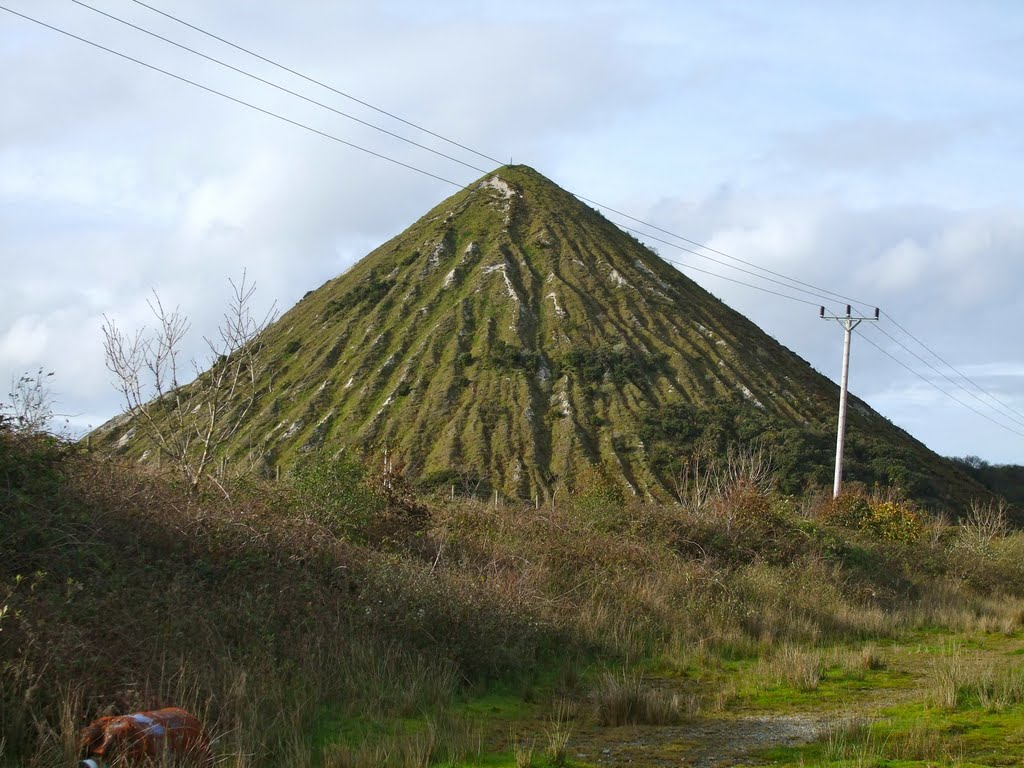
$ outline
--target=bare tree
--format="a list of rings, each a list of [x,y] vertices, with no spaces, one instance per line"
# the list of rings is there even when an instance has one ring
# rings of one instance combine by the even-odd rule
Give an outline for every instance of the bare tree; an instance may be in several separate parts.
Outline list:
[[[25,434],[37,434],[50,431],[54,413],[54,393],[49,385],[49,381],[54,375],[53,371],[46,373],[42,367],[34,374],[27,372],[17,377],[12,377],[8,404],[0,403],[0,425],[5,425],[13,431]]]
[[[256,339],[276,318],[274,307],[258,322],[252,314],[251,305],[255,289],[244,272],[240,281],[229,280],[234,295],[214,339],[204,337],[208,355],[205,367],[195,360],[183,363],[181,346],[191,324],[178,308],[167,310],[156,292],[148,303],[157,323],[151,334],[144,328],[131,335],[122,332],[109,317],[103,321],[105,361],[124,399],[124,411],[161,454],[174,464],[191,491],[195,491],[214,463],[218,449],[240,429],[258,397],[257,385],[264,366]],[[181,383],[185,374],[196,376],[191,383]]]

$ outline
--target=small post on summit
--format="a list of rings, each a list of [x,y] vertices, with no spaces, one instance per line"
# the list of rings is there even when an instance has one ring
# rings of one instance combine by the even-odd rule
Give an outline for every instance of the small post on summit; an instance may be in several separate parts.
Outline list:
[[[825,306],[820,307],[820,319],[837,320],[844,327],[844,344],[839,413],[838,421],[836,457],[833,493],[833,498],[837,498],[841,491],[842,479],[844,445],[846,424],[849,366],[852,331],[863,321],[879,321],[880,311],[876,306],[873,317],[853,317],[851,305],[846,305],[846,316],[826,315]]]

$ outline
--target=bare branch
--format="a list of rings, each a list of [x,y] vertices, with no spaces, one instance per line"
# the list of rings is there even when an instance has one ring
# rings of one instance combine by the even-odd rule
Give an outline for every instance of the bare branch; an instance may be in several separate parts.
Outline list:
[[[14,431],[27,434],[33,434],[47,432],[55,415],[54,408],[54,393],[49,384],[49,380],[54,376],[54,372],[46,372],[41,366],[34,374],[28,372],[16,377],[12,376],[8,404],[0,403],[0,426],[5,425]]]
[[[261,322],[256,322],[250,310],[255,288],[244,272],[240,281],[230,281],[233,294],[215,340],[204,337],[209,357],[204,369],[195,359],[189,363],[196,377],[188,384],[182,382],[182,346],[191,324],[178,308],[168,309],[155,291],[148,303],[156,321],[155,330],[148,335],[144,328],[131,337],[120,331],[111,319],[104,317],[104,348],[108,369],[115,375],[115,385],[123,395],[125,412],[161,453],[175,463],[188,486],[194,490],[203,478],[211,476],[208,469],[223,446],[239,429],[258,397],[257,385],[263,368],[256,339],[277,317],[273,305]]]

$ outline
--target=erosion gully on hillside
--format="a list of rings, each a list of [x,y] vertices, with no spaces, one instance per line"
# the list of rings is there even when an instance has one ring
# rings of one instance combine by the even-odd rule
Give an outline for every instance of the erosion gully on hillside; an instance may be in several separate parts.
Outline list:
[[[855,723],[864,727],[899,716],[901,709],[933,706],[935,668],[953,652],[967,668],[987,667],[1009,673],[1014,659],[1024,653],[1024,642],[1018,637],[993,636],[979,640],[965,640],[970,649],[960,653],[961,638],[922,635],[918,642],[894,645],[882,652],[887,660],[884,674],[829,685],[826,680],[819,690],[790,698],[764,695],[747,698],[741,695],[721,713],[697,716],[671,726],[641,725],[602,727],[585,715],[562,725],[570,732],[566,752],[567,766],[688,766],[692,768],[774,765],[890,765],[883,757],[873,761],[841,759],[837,762],[800,755],[797,748],[818,743],[842,741],[836,736]],[[932,747],[947,754],[959,753],[959,759],[911,761],[911,765],[1019,765],[1020,745],[1011,746],[1009,736],[999,735],[992,762],[982,756],[967,757],[963,741]],[[537,755],[543,752],[552,723],[550,714],[512,726],[520,743],[532,741]],[[646,683],[687,697],[693,694],[693,682],[678,678],[646,677]],[[490,730],[489,745],[498,752],[508,750],[509,729],[506,721]],[[954,739],[971,726],[953,725],[938,728]],[[975,749],[992,753],[992,744],[977,744]],[[796,748],[780,757],[778,748]],[[1018,722],[1016,742],[1024,735]],[[999,742],[1005,743],[1005,758],[1000,751]],[[548,765],[543,759],[533,764]]]

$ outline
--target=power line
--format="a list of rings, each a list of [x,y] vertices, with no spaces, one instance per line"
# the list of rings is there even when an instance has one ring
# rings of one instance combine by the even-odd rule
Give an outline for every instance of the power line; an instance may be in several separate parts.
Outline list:
[[[580,200],[611,212],[700,248],[783,279],[795,284],[804,286],[818,292],[810,295],[830,294],[833,298],[828,301],[839,300],[857,305],[874,307],[874,304],[854,299],[785,275],[731,255],[727,253],[670,231],[599,202],[593,200],[575,192],[569,192]],[[695,253],[673,243],[667,243],[683,250]],[[655,236],[645,235],[652,238]]]
[[[819,303],[809,301],[739,280],[706,270],[681,262],[661,257],[663,260],[685,269],[691,270],[757,290],[804,304],[817,307]]]
[[[891,315],[886,314],[887,319],[893,323],[897,328],[959,376],[971,384],[981,392],[1012,413],[1024,418],[1024,414],[1005,403],[943,358],[899,323]]]
[[[1024,433],[1018,431],[1000,422],[993,419],[986,414],[978,410],[969,404],[961,400],[951,393],[945,390],[934,382],[909,366],[876,343],[863,333],[858,333],[858,335],[871,345],[904,368],[936,389],[945,395],[976,414],[998,426],[1020,437],[1024,437]]]
[[[750,275],[827,301],[840,300],[863,306],[873,306],[870,302],[859,300],[786,275],[691,239],[576,192],[570,192],[578,199],[701,249],[752,268],[782,280],[775,280],[725,263],[683,246],[625,227],[621,228]],[[504,165],[501,160],[419,125],[285,65],[173,15],[140,0],[131,0],[137,4],[202,34],[334,93],[427,134],[499,165]],[[368,126],[482,173],[487,172],[483,169],[354,117],[283,87],[231,66],[129,23],[128,25],[254,78],[267,84]],[[947,366],[1004,408],[1019,414],[947,362],[887,315],[901,330]],[[812,304],[794,297],[711,272],[679,263],[689,269],[783,297]],[[72,1],[96,11],[78,0]],[[989,408],[993,407],[976,397]]]
[[[392,132],[316,100],[185,45],[79,0],[70,0],[75,4],[171,45],[274,88],[390,136],[481,173],[487,173],[486,169],[478,167]],[[733,257],[718,251],[713,252],[786,279],[789,283],[769,278],[649,234],[622,226],[624,230],[644,236],[693,255],[772,283],[828,301],[834,300],[820,292],[814,292],[789,284],[794,282],[811,287],[815,287]],[[600,206],[619,215],[700,247],[707,248],[699,243],[677,235],[607,206]],[[580,195],[574,195],[579,199],[597,205],[602,205]],[[134,0],[133,1],[159,13],[164,13],[148,5]],[[170,17],[182,24],[188,23],[175,17]],[[733,280],[742,285],[750,284]],[[704,272],[717,277],[716,273]],[[822,289],[825,293],[838,296]],[[198,27],[187,25],[200,31]]]
[[[480,173],[485,173],[488,171],[457,158],[405,137],[316,100],[271,81],[178,42],[79,0],[70,0],[75,4],[176,47],[288,94],[406,143],[457,163]]]
[[[131,0],[137,4],[220,42],[318,86],[427,134],[499,165],[504,165],[504,162],[451,139],[358,98],[269,58],[208,31],[140,0]]]
[[[714,258],[689,248],[673,243],[650,234],[618,223],[608,219],[621,230],[636,234],[698,257],[740,272],[753,276],[758,279],[779,285],[792,290],[812,296],[827,302],[835,302],[833,298],[780,281],[756,273]],[[801,301],[818,307],[816,302]],[[661,256],[664,261],[672,261]],[[707,274],[717,274],[709,272]]]
[[[838,299],[865,306],[871,303],[846,296],[767,268],[688,238],[578,193],[571,193],[580,200],[618,215],[694,246],[786,281],[782,282],[730,265],[674,243],[670,243],[647,233],[641,233],[626,227],[622,228],[719,264],[802,293],[830,301]],[[222,43],[285,71],[459,148],[501,165],[502,161],[408,120],[309,76],[140,0],[131,0],[139,5]],[[91,6],[79,0],[71,0],[81,6],[261,82],[275,88],[429,152],[482,173],[486,170],[375,125],[200,52]],[[1024,415],[1004,403],[942,358],[893,319],[887,316],[901,330],[941,362],[1005,409],[1020,416]],[[994,411],[1004,416],[1008,416],[940,372],[948,380]],[[693,267],[688,268],[750,287],[756,286]],[[766,291],[787,298],[794,298],[772,291]]]
[[[54,31],[134,63],[275,118],[398,165],[452,185],[462,190],[467,186],[345,140],[338,137],[258,106],[118,51],[1,5],[0,9]],[[707,256],[698,252],[639,231],[621,227],[626,230],[649,237],[670,246],[733,269],[752,275],[758,279],[776,283],[784,287],[821,298],[827,298],[763,276]],[[816,306],[816,302],[811,302],[679,262],[663,259],[670,262],[694,271],[795,301]],[[96,10],[76,0],[72,1],[92,10]],[[106,16],[110,15],[101,11],[97,11]],[[196,53],[208,59],[204,54]],[[136,26],[126,22],[130,26]]]
[[[144,67],[269,116],[381,159],[464,190],[467,186],[348,141],[277,113],[258,106],[187,78],[173,73],[138,59],[9,8],[0,4],[0,9],[51,30]]]
[[[580,200],[599,207],[699,248],[782,279],[793,285],[781,282],[738,268],[674,243],[659,241],[692,254],[771,282],[829,301],[839,300],[867,306],[875,305],[845,296],[766,268],[672,232],[578,193],[569,192]],[[140,0],[131,0],[137,4],[202,34],[287,72],[444,141],[502,166],[502,161],[380,108],[256,52]],[[251,74],[238,69],[115,17],[110,16],[116,20],[190,51],[325,108],[337,112],[332,108]],[[483,173],[487,171],[402,137],[396,137]],[[385,129],[355,118],[350,118],[392,136],[397,136]],[[82,6],[95,10],[79,0],[72,0]],[[658,239],[651,235],[644,234],[653,239]],[[338,112],[347,117],[352,116]]]
[[[963,391],[987,408],[991,409],[1001,416],[1006,418],[1007,416],[980,398],[973,392],[969,390],[933,365],[883,329],[880,327],[876,330],[885,336],[933,371],[944,378],[955,387]],[[1009,418],[1020,426],[1024,427],[1024,422],[1009,415]]]

